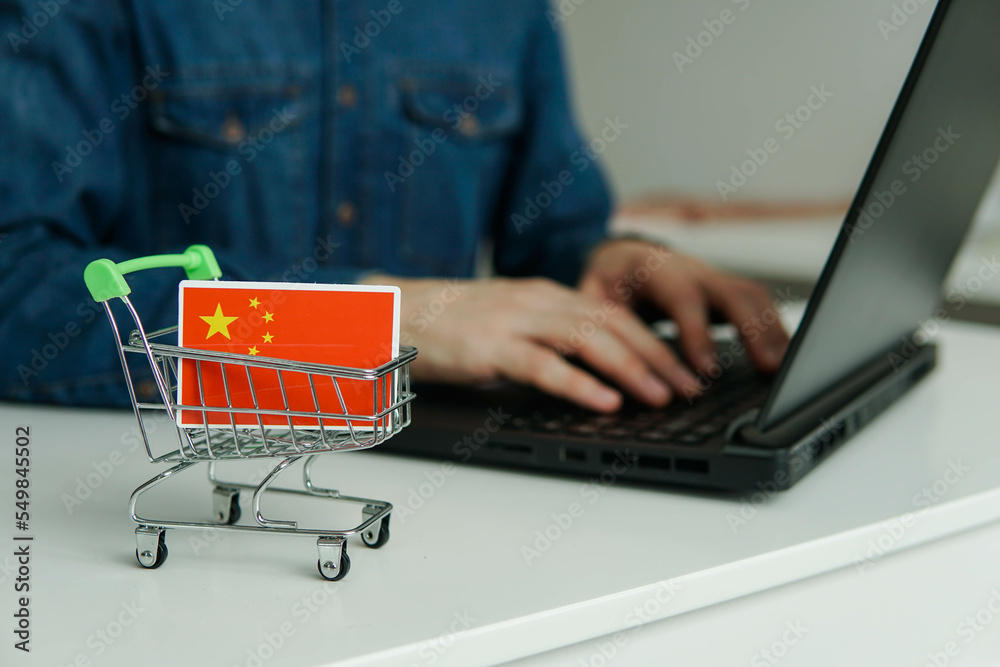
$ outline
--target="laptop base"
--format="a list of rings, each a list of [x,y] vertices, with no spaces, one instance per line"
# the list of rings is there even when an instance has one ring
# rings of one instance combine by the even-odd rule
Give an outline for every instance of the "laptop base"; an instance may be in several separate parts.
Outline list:
[[[808,413],[789,420],[797,430],[759,434],[751,428],[755,410],[751,409],[716,436],[692,447],[672,442],[646,442],[634,437],[624,440],[606,438],[597,433],[573,433],[567,428],[551,433],[524,427],[534,412],[556,405],[556,400],[521,386],[478,390],[465,387],[415,387],[422,400],[414,401],[412,425],[377,448],[384,451],[471,463],[583,476],[607,485],[622,481],[735,490],[783,490],[794,484],[847,439],[855,434],[930,372],[936,364],[936,346],[928,345],[917,348],[902,365],[888,363],[889,355],[852,376],[827,394],[832,397],[853,396],[837,406],[819,401],[813,406],[831,417],[806,422]],[[665,408],[682,414],[690,408],[685,404]],[[570,415],[581,411],[558,401]],[[702,400],[712,401],[711,393]]]

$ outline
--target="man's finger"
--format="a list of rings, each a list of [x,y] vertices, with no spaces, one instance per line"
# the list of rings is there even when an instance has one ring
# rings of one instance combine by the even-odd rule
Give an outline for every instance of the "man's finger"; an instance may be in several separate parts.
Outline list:
[[[613,412],[620,407],[622,400],[621,394],[600,382],[588,373],[571,365],[550,348],[522,339],[516,339],[505,343],[499,366],[501,374],[512,380],[533,385],[545,392],[600,412]]]
[[[656,337],[653,333],[631,309],[625,306],[621,306],[609,315],[608,327],[629,346],[661,377],[677,392],[687,397],[691,397],[701,393],[697,377],[680,361],[668,345]]]
[[[537,338],[552,348],[571,350],[593,368],[639,399],[653,406],[664,406],[673,395],[668,387],[654,374],[640,356],[605,326],[606,322],[597,322],[577,316],[571,311],[546,321],[538,330]]]
[[[682,348],[693,367],[703,372],[710,372],[716,363],[712,353],[714,348],[709,335],[709,322],[708,303],[700,286],[689,278],[677,276],[666,276],[651,287],[648,296],[677,323]]]
[[[748,292],[745,298],[749,301],[753,310],[757,312],[760,323],[761,351],[760,367],[769,371],[775,371],[780,365],[789,344],[789,336],[781,320],[770,291],[765,288],[758,288]]]
[[[762,370],[775,371],[780,364],[788,339],[768,294],[763,289],[743,289],[739,285],[721,276],[717,279],[709,279],[706,286],[711,303],[727,317],[739,330],[755,364]]]

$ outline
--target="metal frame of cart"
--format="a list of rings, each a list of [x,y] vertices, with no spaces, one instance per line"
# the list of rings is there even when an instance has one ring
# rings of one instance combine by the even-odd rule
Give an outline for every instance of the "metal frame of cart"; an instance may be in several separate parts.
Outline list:
[[[132,494],[129,507],[136,529],[137,559],[144,568],[158,568],[167,558],[165,530],[179,528],[317,536],[319,574],[331,581],[341,580],[350,569],[346,539],[358,534],[368,547],[379,548],[389,540],[390,502],[344,495],[337,490],[315,486],[311,471],[317,455],[375,447],[410,423],[411,392],[408,365],[418,353],[414,347],[401,346],[398,357],[376,368],[364,369],[263,358],[247,355],[189,349],[160,342],[176,332],[177,326],[147,334],[128,296],[132,291],[123,275],[150,268],[183,267],[189,279],[217,280],[222,274],[209,247],[192,245],[184,253],[140,258],[118,263],[102,258],[87,266],[84,277],[93,298],[103,305],[111,325],[138,426],[151,462],[176,464],[139,486]],[[214,522],[190,522],[140,516],[135,508],[140,497],[151,488],[200,463],[207,463],[207,476],[213,487]],[[345,530],[299,528],[296,522],[264,517],[259,506],[265,491],[333,500],[361,505],[362,522]],[[177,394],[177,373],[184,359],[194,363],[200,388],[204,365],[222,369],[222,378],[227,377],[226,369],[239,367],[245,371],[254,407],[234,407],[229,387],[225,385],[226,405],[183,405]],[[258,485],[225,481],[216,476],[216,462],[266,457],[281,459]],[[362,380],[372,382],[372,414],[350,414],[347,409],[338,380]],[[260,408],[251,368],[275,371],[285,409]],[[146,356],[160,401],[140,401],[128,360],[130,354]],[[291,410],[285,388],[286,374],[306,375],[312,392],[313,410]],[[167,415],[176,433],[176,445],[154,451],[146,421],[154,414]],[[302,488],[272,487],[277,475],[303,457]],[[136,325],[127,339],[123,338],[110,303],[118,298]],[[240,517],[240,491],[252,489],[253,525],[235,525]],[[339,406],[320,405],[316,386],[332,382]],[[203,426],[179,426],[179,410],[201,412]],[[303,429],[292,423],[294,418],[316,419],[317,428]],[[228,416],[229,426],[209,425],[208,414]],[[285,418],[288,428],[264,424],[263,416]],[[252,415],[257,425],[238,424],[235,415]]]

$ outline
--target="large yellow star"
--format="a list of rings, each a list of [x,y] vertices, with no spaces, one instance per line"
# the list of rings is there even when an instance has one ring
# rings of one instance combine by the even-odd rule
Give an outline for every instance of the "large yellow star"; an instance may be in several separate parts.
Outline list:
[[[264,320],[267,322],[272,322],[274,317],[273,313],[272,313],[265,311]]]
[[[209,330],[206,336],[206,340],[217,333],[221,333],[226,339],[231,339],[227,326],[239,317],[228,317],[223,315],[221,303],[218,303],[214,315],[210,316],[198,316],[209,324]]]
[[[249,307],[256,309],[260,304],[259,300],[255,297],[249,300]]]
[[[262,336],[264,343],[268,343],[272,342],[273,336],[267,332]]]

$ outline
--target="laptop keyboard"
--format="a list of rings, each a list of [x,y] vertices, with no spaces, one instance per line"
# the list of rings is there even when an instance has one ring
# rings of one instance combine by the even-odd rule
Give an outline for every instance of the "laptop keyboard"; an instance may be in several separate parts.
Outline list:
[[[652,444],[673,444],[696,447],[724,432],[732,420],[764,402],[771,379],[758,373],[752,367],[740,365],[728,371],[706,391],[704,395],[690,403],[682,397],[677,397],[665,409],[653,410],[639,403],[629,402],[618,413],[606,415],[575,408],[561,402],[540,406],[528,413],[511,420],[510,427],[518,431],[576,438],[591,438],[605,440],[646,442]]]

